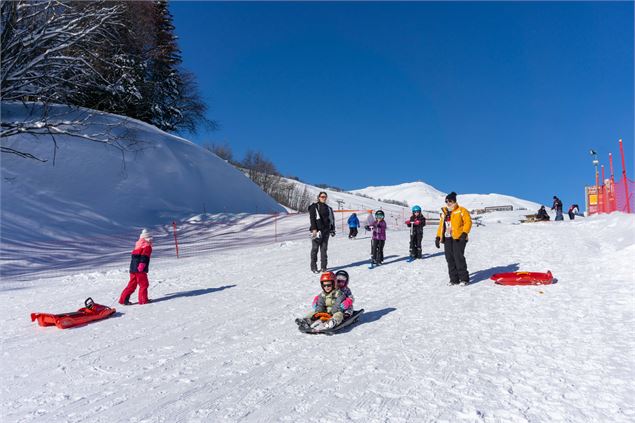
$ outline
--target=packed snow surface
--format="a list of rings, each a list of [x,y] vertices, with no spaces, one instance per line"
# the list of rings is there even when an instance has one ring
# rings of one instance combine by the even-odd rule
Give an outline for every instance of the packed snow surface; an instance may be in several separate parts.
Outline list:
[[[1,408],[2,422],[270,422],[631,422],[635,420],[635,369],[634,294],[635,218],[620,213],[572,221],[523,224],[492,221],[472,229],[466,253],[472,284],[465,287],[449,286],[444,255],[433,246],[435,227],[424,228],[423,259],[407,264],[408,231],[389,228],[383,267],[367,269],[370,239],[363,229],[355,241],[338,234],[329,245],[329,267],[349,271],[356,307],[367,310],[358,323],[333,336],[301,334],[292,320],[306,313],[319,288],[318,277],[309,271],[308,216],[286,215],[275,222],[251,216],[219,219],[224,224],[204,226],[212,217],[193,218],[182,258],[175,259],[169,234],[156,227],[156,250],[149,273],[151,305],[123,307],[115,303],[128,278],[126,255],[97,259],[87,271],[59,270],[59,276],[45,279],[35,275],[28,281],[5,278],[0,289],[0,304],[2,324]],[[114,317],[73,329],[42,328],[30,322],[29,312],[66,312],[79,308],[86,297],[118,309]],[[487,278],[496,272],[551,270],[558,281],[555,285],[513,287],[497,285]],[[52,260],[77,261],[76,251],[60,249]],[[132,249],[136,233],[118,241],[122,249]],[[53,244],[41,243],[38,250],[44,254]],[[278,239],[270,238],[275,224]]]

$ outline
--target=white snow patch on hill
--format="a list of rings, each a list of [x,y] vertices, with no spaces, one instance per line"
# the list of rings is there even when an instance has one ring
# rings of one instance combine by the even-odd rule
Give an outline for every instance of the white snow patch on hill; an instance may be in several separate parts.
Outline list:
[[[1,229],[3,242],[44,238],[63,238],[125,231],[133,227],[151,227],[205,212],[210,213],[261,213],[282,212],[286,211],[240,172],[212,153],[182,138],[165,133],[152,126],[129,118],[82,109],[71,111],[63,105],[50,109],[50,120],[55,121],[68,121],[78,117],[83,119],[90,114],[84,125],[70,128],[84,135],[106,140],[108,144],[100,143],[66,135],[55,135],[57,150],[51,137],[47,135],[20,134],[3,140],[3,146],[29,152],[48,161],[44,163],[7,154],[2,157],[2,220]],[[2,103],[2,121],[28,118],[29,112],[20,104]]]
[[[423,182],[413,182],[390,186],[373,186],[361,189],[351,191],[351,192],[364,194],[377,199],[388,199],[407,202],[411,206],[417,204],[426,210],[439,210],[444,204],[446,194]],[[532,212],[536,212],[540,206],[539,204],[511,196],[498,194],[458,194],[458,203],[469,210],[480,209],[487,207],[491,207],[511,205],[516,209],[527,209]]]

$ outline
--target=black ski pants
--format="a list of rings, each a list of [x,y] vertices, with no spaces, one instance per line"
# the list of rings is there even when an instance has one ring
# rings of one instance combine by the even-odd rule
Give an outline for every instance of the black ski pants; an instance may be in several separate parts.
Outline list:
[[[379,263],[383,262],[384,258],[384,254],[383,251],[385,243],[385,240],[372,240],[371,245],[371,259],[372,263]]]
[[[327,251],[328,249],[329,233],[325,233],[323,232],[321,237],[312,240],[311,259],[311,270],[317,270],[317,260],[318,250],[320,251],[321,267],[322,270],[327,269],[328,262]]]
[[[354,238],[356,237],[358,233],[358,229],[356,227],[353,227],[349,228],[349,238]]]
[[[423,232],[414,231],[410,238],[410,256],[416,258],[422,258],[422,246],[421,248]]]
[[[467,269],[467,265],[464,253],[467,241],[456,240],[450,237],[444,239],[444,246],[445,256],[448,266],[448,270],[451,283],[465,282],[469,282],[469,274]]]

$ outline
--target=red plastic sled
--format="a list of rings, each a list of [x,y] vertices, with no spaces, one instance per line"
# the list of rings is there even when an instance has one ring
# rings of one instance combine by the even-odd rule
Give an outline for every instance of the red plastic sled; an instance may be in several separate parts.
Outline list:
[[[545,285],[552,284],[554,279],[551,271],[547,271],[547,273],[537,272],[511,272],[494,274],[490,279],[494,280],[496,284],[507,285]]]
[[[85,300],[85,307],[80,309],[76,312],[60,314],[36,313],[31,313],[31,320],[33,321],[37,320],[40,326],[55,326],[61,329],[73,327],[85,324],[89,322],[106,318],[113,314],[116,310],[112,308],[94,303],[91,297]]]

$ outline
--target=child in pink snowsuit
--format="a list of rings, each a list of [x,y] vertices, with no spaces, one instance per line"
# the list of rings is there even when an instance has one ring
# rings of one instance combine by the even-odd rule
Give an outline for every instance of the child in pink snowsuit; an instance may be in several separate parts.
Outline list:
[[[130,297],[139,285],[139,292],[138,294],[139,304],[145,304],[149,302],[147,293],[149,284],[147,275],[149,268],[150,257],[152,252],[152,243],[153,239],[150,233],[145,229],[143,229],[137,242],[131,254],[130,275],[130,279],[128,284],[121,293],[119,303],[123,305],[130,305]]]
[[[349,283],[349,274],[344,270],[340,270],[336,272],[336,287],[345,297],[341,304],[345,319],[353,315],[353,307],[354,297],[351,290],[348,285]]]

